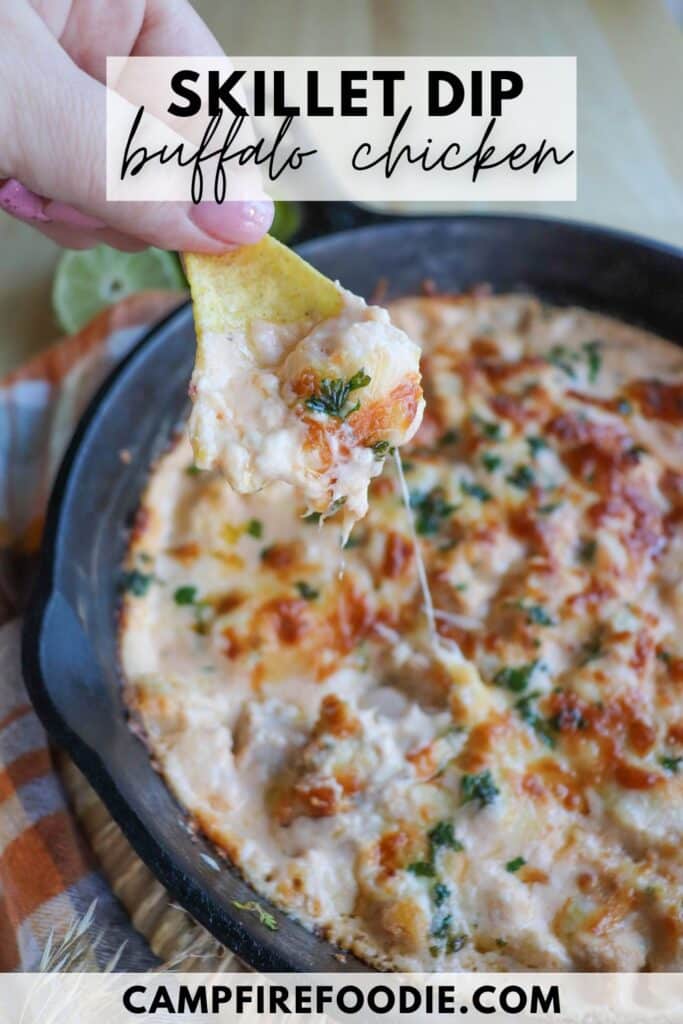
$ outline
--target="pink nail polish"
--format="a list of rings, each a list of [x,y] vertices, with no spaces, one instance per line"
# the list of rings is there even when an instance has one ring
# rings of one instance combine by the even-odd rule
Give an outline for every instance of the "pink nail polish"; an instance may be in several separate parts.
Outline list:
[[[272,222],[274,207],[271,200],[260,200],[256,201],[230,201],[220,204],[209,202],[200,203],[191,209],[190,218],[199,229],[212,237],[221,241],[248,244],[259,240],[266,232]]]
[[[29,190],[15,179],[10,178],[5,180],[0,186],[0,208],[19,219],[40,222],[49,222],[50,218],[44,210],[45,200]]]
[[[96,218],[82,212],[70,205],[57,201],[49,201],[45,208],[45,212],[50,220],[71,227],[83,229],[99,229],[105,226],[104,222]]]

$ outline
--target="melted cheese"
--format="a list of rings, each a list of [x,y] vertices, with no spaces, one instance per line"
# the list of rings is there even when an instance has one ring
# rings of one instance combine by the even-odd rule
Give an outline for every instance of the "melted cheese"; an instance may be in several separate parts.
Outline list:
[[[400,330],[393,326],[385,309],[369,306],[359,297],[343,291],[343,305],[339,316],[314,324],[309,321],[282,325],[255,323],[247,332],[232,331],[229,336],[209,333],[203,335],[203,357],[195,369],[191,387],[194,403],[189,430],[200,468],[218,468],[239,493],[252,493],[277,480],[296,487],[311,509],[324,514],[344,501],[349,524],[365,516],[369,481],[381,471],[384,453],[408,441],[419,427],[424,406],[419,377],[419,348]]]
[[[246,497],[228,489],[218,474],[193,474],[188,442],[180,441],[153,472],[131,544],[121,638],[127,702],[167,782],[201,829],[232,858],[262,896],[378,966],[410,969],[683,970],[683,472],[683,361],[679,350],[650,335],[580,310],[552,310],[527,297],[406,299],[392,306],[392,320],[420,343],[427,408],[421,428],[402,456],[416,532],[414,536],[392,461],[371,486],[368,516],[352,532],[340,577],[338,530],[303,519],[293,488],[281,482]],[[435,644],[431,644],[418,573],[419,553],[433,600]],[[459,644],[464,662],[444,645]]]

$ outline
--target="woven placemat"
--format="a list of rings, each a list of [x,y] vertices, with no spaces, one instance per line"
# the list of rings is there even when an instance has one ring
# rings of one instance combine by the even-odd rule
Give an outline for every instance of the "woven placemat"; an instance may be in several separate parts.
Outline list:
[[[209,933],[174,902],[168,893],[136,854],[98,796],[82,774],[65,754],[57,752],[57,766],[73,810],[101,871],[127,912],[134,927],[145,937],[154,953],[168,969],[180,971],[248,971],[231,951],[224,948]]]

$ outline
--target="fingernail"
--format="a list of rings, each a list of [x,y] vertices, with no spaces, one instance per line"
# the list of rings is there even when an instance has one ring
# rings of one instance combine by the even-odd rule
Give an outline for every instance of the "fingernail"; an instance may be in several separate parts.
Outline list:
[[[55,200],[48,203],[45,208],[45,213],[50,220],[75,228],[92,229],[99,229],[105,226],[104,222],[96,218],[86,214],[67,204]]]
[[[45,199],[32,192],[15,179],[9,178],[0,184],[0,208],[21,220],[47,222],[51,219],[44,211]]]
[[[274,210],[273,202],[269,199],[254,201],[228,201],[221,204],[210,202],[201,203],[193,207],[190,213],[190,218],[199,229],[212,237],[221,241],[248,244],[258,241],[267,231],[272,222]]]

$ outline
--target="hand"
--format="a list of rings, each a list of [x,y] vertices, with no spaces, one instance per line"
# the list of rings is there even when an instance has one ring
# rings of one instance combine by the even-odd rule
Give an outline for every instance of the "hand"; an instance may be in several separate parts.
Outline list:
[[[273,217],[273,204],[264,194],[263,201],[214,203],[108,203],[105,198],[105,91],[106,55],[223,55],[217,41],[186,0],[16,0],[0,6],[0,208],[26,221],[59,244],[74,249],[104,243],[131,252],[151,245],[184,251],[221,252],[235,244],[255,242],[267,232]]]

